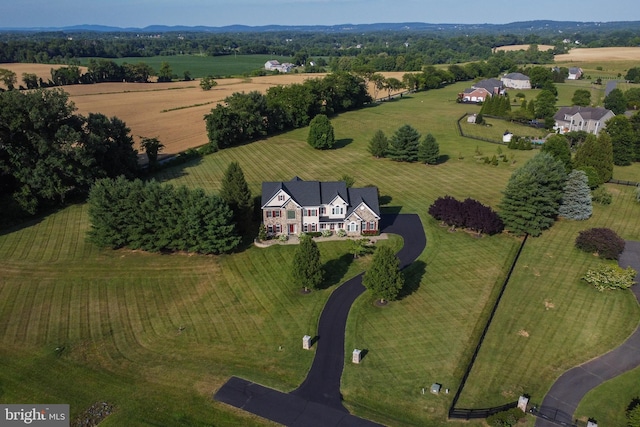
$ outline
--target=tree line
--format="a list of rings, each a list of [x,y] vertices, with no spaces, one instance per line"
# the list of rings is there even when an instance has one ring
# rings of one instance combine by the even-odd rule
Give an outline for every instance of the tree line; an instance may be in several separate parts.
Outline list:
[[[321,79],[309,79],[303,83],[284,86],[275,86],[268,89],[266,95],[256,91],[245,93],[235,93],[225,99],[225,103],[217,105],[205,118],[209,142],[213,150],[222,149],[258,139],[279,132],[306,126],[320,113],[328,116],[360,108],[372,101],[363,78],[350,73],[333,73]]]
[[[74,113],[75,107],[66,93],[59,89],[49,90],[41,89],[29,92],[9,91],[0,93],[0,198],[4,218],[19,217],[25,213],[34,214],[44,208],[64,204],[69,198],[86,196],[93,182],[101,178],[113,178],[122,175],[130,179],[138,175],[138,154],[134,147],[134,141],[126,124],[116,117],[109,118],[101,114],[90,113],[87,117]]]
[[[154,181],[144,182],[138,179],[131,181],[121,176],[115,179],[102,179],[95,182],[91,189],[88,199],[91,228],[89,232],[89,240],[100,246],[116,249],[125,247],[153,252],[172,251],[183,251],[207,254],[218,254],[230,251],[237,247],[241,240],[235,229],[232,208],[219,196],[205,194],[202,189],[190,190],[183,186],[176,188],[170,185],[162,185]]]

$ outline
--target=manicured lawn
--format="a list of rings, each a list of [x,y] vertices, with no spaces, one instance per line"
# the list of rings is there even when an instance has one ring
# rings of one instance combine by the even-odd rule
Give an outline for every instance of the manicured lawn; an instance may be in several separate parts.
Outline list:
[[[41,401],[71,403],[74,415],[98,400],[115,403],[117,411],[104,425],[259,425],[267,423],[211,399],[212,394],[233,374],[288,392],[301,383],[312,361],[313,352],[301,351],[301,336],[313,333],[321,310],[334,286],[366,268],[370,256],[351,261],[346,242],[320,243],[323,260],[332,268],[328,288],[303,296],[286,283],[293,246],[249,248],[237,254],[218,256],[158,255],[138,252],[101,250],[83,239],[89,225],[85,205],[75,205],[0,235],[0,397],[7,402]],[[369,350],[361,365],[346,364],[343,380],[344,404],[356,413],[392,425],[476,425],[480,423],[447,423],[444,417],[481,331],[490,305],[520,241],[507,235],[477,238],[463,232],[449,233],[426,214],[435,198],[448,194],[460,199],[471,197],[495,208],[511,172],[534,155],[536,151],[513,151],[513,161],[495,167],[475,162],[476,148],[487,154],[496,152],[496,145],[458,137],[455,121],[469,108],[454,101],[466,82],[332,118],[340,148],[318,152],[307,145],[305,128],[208,156],[198,161],[161,172],[158,180],[217,192],[228,162],[238,160],[254,195],[259,195],[261,181],[292,179],[335,180],[346,172],[355,178],[356,186],[378,185],[385,210],[420,214],[427,234],[427,249],[407,274],[411,290],[400,301],[382,309],[374,307],[367,293],[354,304],[347,326],[346,357],[355,347]],[[633,199],[632,187],[609,186],[615,197],[612,206],[596,208],[594,218],[584,223],[561,222],[541,237],[529,242],[462,397],[461,406],[507,403],[522,390],[539,399],[561,371],[607,350],[625,338],[640,318],[639,309],[625,293],[600,294],[577,281],[584,268],[600,261],[571,248],[577,230],[595,225],[610,226],[626,239],[640,239],[639,206]],[[406,122],[423,134],[431,132],[439,143],[444,162],[434,167],[372,158],[365,149],[377,128],[389,135]],[[452,390],[449,395],[420,394],[435,381]],[[398,238],[383,243],[400,248]],[[528,338],[516,334],[522,329],[530,333]],[[546,311],[545,299],[554,305]],[[58,357],[54,349],[65,347]]]
[[[614,426],[625,426],[627,421],[625,414],[626,409],[633,399],[640,398],[640,367],[611,380],[590,391],[585,397],[578,407],[576,414],[576,418],[586,420],[593,417],[599,424],[604,424]]]
[[[640,207],[634,199],[630,187],[607,186],[615,196],[611,206],[596,206],[594,216],[585,222],[561,221],[539,238],[530,238],[504,295],[495,318],[461,398],[460,407],[487,407],[514,400],[522,393],[530,394],[532,402],[540,403],[553,381],[569,368],[599,355],[621,344],[635,329],[640,319],[640,308],[631,292],[599,292],[579,280],[587,269],[605,261],[575,249],[573,245],[579,231],[590,227],[609,227],[627,239],[640,240],[640,228],[637,212]]]

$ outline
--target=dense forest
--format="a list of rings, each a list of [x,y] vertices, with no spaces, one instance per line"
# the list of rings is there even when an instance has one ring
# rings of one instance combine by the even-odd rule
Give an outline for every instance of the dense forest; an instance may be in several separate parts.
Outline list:
[[[554,53],[562,53],[577,43],[587,47],[624,46],[640,46],[639,22],[594,24],[537,22],[536,26],[530,23],[484,26],[461,25],[423,26],[414,25],[402,30],[383,29],[383,25],[368,26],[361,31],[353,28],[315,31],[303,27],[284,30],[278,27],[270,31],[252,30],[219,32],[189,30],[179,31],[166,30],[153,33],[146,31],[111,31],[107,32],[82,30],[36,31],[0,31],[0,63],[16,62],[77,64],[83,58],[151,57],[161,55],[198,55],[213,56],[235,54],[262,54],[290,56],[300,65],[309,57],[339,58],[344,57],[403,56],[406,63],[419,63],[424,65],[487,60],[491,55],[492,49],[499,46],[521,44],[544,44],[554,46]],[[406,67],[402,67],[404,71],[411,71]]]

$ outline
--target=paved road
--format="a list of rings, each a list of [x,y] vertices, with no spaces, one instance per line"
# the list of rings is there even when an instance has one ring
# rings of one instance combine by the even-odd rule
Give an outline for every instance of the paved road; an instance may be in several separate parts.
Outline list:
[[[339,286],[331,295],[321,314],[318,326],[318,337],[315,357],[307,377],[297,389],[288,394],[267,388],[240,378],[233,377],[214,395],[215,399],[248,411],[276,422],[289,426],[320,426],[324,427],[339,426],[374,426],[378,424],[352,416],[342,404],[342,397],[340,391],[340,381],[343,369],[345,351],[344,342],[346,322],[349,311],[355,299],[365,291],[361,274]],[[400,261],[400,268],[404,268],[412,263],[422,252],[427,244],[423,227],[418,215],[410,214],[404,215],[384,215],[381,222],[382,232],[402,235],[404,242],[404,246],[397,255]]]
[[[582,365],[575,367],[561,375],[551,388],[545,397],[539,410],[539,414],[543,415],[556,422],[541,418],[537,418],[536,427],[553,427],[561,423],[571,424],[578,405],[588,391],[606,381],[635,368],[640,365],[640,326],[635,331],[625,342],[615,349]],[[619,259],[619,265],[625,268],[630,266],[640,273],[640,242],[627,241],[624,250]],[[632,291],[640,303],[640,284],[632,286]],[[636,281],[640,281],[640,274],[636,277]]]

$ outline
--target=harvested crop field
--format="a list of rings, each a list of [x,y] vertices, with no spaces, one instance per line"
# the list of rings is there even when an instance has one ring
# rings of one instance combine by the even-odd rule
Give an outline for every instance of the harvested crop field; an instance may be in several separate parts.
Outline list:
[[[76,106],[78,114],[101,113],[109,117],[116,116],[126,123],[138,144],[140,137],[158,137],[165,147],[161,156],[167,156],[208,143],[204,118],[216,105],[235,92],[243,92],[258,91],[264,93],[272,86],[300,83],[307,79],[324,77],[326,74],[288,74],[248,78],[219,79],[217,86],[208,91],[203,91],[199,85],[199,81],[162,83],[104,83],[89,85],[75,85],[63,87]],[[35,64],[3,64],[4,68],[13,70],[18,76],[20,82],[22,72],[34,72],[47,78],[53,65]],[[385,73],[386,76],[401,79],[404,73]],[[377,96],[383,96],[387,93],[380,92]]]
[[[572,62],[583,61],[587,62],[602,61],[640,61],[640,47],[609,47],[605,48],[573,48],[568,54],[556,55],[554,60],[557,62]]]

